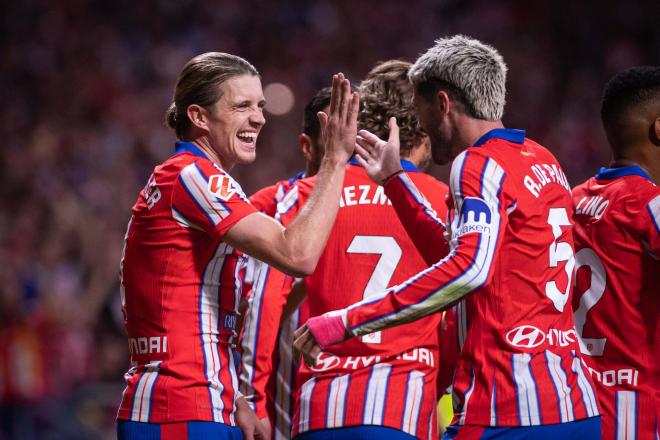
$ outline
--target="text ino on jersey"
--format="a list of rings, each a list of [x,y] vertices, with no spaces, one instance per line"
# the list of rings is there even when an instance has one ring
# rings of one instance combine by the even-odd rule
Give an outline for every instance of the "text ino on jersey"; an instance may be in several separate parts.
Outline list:
[[[561,169],[555,164],[536,164],[531,166],[530,174],[525,175],[524,182],[525,187],[537,198],[538,198],[543,187],[551,183],[556,183],[564,187],[569,193],[571,189],[566,177]]]
[[[585,196],[580,200],[576,206],[575,211],[575,215],[585,215],[593,217],[597,219],[601,218],[609,204],[609,200],[604,198],[601,196]]]

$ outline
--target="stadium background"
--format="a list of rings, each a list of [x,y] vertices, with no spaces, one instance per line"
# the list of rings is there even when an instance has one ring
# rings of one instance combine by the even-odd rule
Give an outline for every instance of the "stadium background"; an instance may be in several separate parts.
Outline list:
[[[258,158],[254,165],[237,167],[233,173],[248,194],[303,167],[296,141],[303,105],[316,89],[329,83],[330,74],[341,70],[356,82],[379,60],[402,58],[412,61],[438,37],[462,32],[493,44],[500,50],[509,66],[508,101],[504,121],[509,128],[526,128],[528,135],[556,153],[572,184],[580,183],[610,158],[598,118],[600,90],[608,77],[627,66],[658,63],[660,52],[660,5],[656,0],[567,2],[545,1],[349,1],[169,0],[65,1],[12,0],[4,3],[0,21],[0,83],[3,89],[0,110],[0,299],[0,439],[113,439],[115,408],[119,401],[129,357],[120,313],[117,277],[122,240],[130,208],[154,165],[170,153],[174,137],[162,124],[178,71],[195,54],[216,49],[247,57],[260,71],[269,94],[268,121],[258,141]],[[449,167],[432,167],[430,172],[444,179]]]

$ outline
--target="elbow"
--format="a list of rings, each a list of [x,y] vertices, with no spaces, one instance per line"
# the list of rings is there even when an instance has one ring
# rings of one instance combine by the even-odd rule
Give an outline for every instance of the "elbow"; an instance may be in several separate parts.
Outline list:
[[[302,278],[311,275],[315,270],[318,262],[318,258],[301,257],[293,259],[284,267],[281,269],[287,274],[295,277]]]

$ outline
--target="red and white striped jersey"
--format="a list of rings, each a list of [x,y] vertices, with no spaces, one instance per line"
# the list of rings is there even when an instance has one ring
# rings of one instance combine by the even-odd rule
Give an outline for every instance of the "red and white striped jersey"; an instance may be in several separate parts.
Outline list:
[[[241,390],[259,418],[268,416],[273,425],[273,439],[290,439],[293,410],[293,391],[294,366],[292,349],[293,333],[299,326],[301,317],[306,320],[308,316],[303,305],[287,319],[280,321],[281,311],[292,285],[294,278],[265,265],[249,257],[247,266],[255,268],[253,275],[247,274],[246,280],[252,285],[249,295],[249,306],[244,320],[241,341],[242,354],[240,380]],[[276,217],[278,204],[285,203],[284,198],[295,181],[305,176],[302,172],[293,177],[276,183],[259,191],[249,198],[255,208],[272,217]],[[268,312],[278,309],[278,313],[261,313],[264,306],[268,307]]]
[[[448,257],[373,299],[367,299],[343,311],[349,331],[358,336],[416,320],[439,309],[438,298],[464,298],[456,307],[458,339],[461,347],[453,382],[455,413],[454,423],[485,426],[523,426],[561,423],[599,415],[599,410],[591,381],[582,366],[570,303],[574,262],[572,227],[573,206],[568,182],[556,160],[546,149],[526,138],[522,130],[494,129],[453,160],[450,181],[451,194],[450,215],[451,252]],[[427,220],[420,218],[404,225],[409,232]]]
[[[628,166],[619,168],[603,169],[595,176],[573,190],[575,209],[576,289],[573,303],[575,322],[584,360],[594,381],[602,411],[603,439],[654,439],[658,437],[658,422],[660,414],[660,351],[657,345],[660,338],[660,237],[660,190],[639,166]]]
[[[241,286],[234,279],[242,261],[231,257],[233,249],[222,241],[223,234],[244,217],[256,212],[235,181],[206,157],[193,143],[178,142],[174,155],[156,168],[136,202],[126,236],[122,260],[122,303],[131,356],[131,367],[125,376],[127,384],[118,414],[118,419],[158,423],[192,420],[213,421],[234,425],[234,402],[237,396],[238,379],[233,360],[233,346],[236,335],[237,308],[241,295]]]
[[[293,425],[293,436],[306,431],[362,425],[380,425],[404,431],[420,439],[434,438],[437,434],[436,419],[436,385],[438,361],[438,339],[439,315],[434,315],[411,325],[385,331],[336,345],[323,354],[314,370],[302,364],[296,377],[296,407]],[[310,314],[314,316],[378,294],[388,286],[401,282],[427,265],[397,218],[383,187],[375,185],[367,176],[363,168],[352,161],[347,167],[337,219],[315,272],[305,279]],[[410,162],[402,161],[404,168],[409,170],[410,181],[424,190],[429,199],[416,192],[416,201],[437,223],[442,224],[437,216],[446,217],[446,186],[432,177],[419,172]],[[279,216],[286,227],[311,194],[315,178],[297,181],[297,201],[284,206]]]

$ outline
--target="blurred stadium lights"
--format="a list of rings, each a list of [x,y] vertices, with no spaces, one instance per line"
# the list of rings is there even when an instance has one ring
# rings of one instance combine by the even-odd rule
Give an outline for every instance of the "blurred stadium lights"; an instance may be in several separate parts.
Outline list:
[[[283,115],[289,113],[293,108],[295,101],[295,97],[293,92],[287,85],[280,83],[269,83],[264,89],[264,95],[266,99],[266,103],[265,110],[274,115]]]

